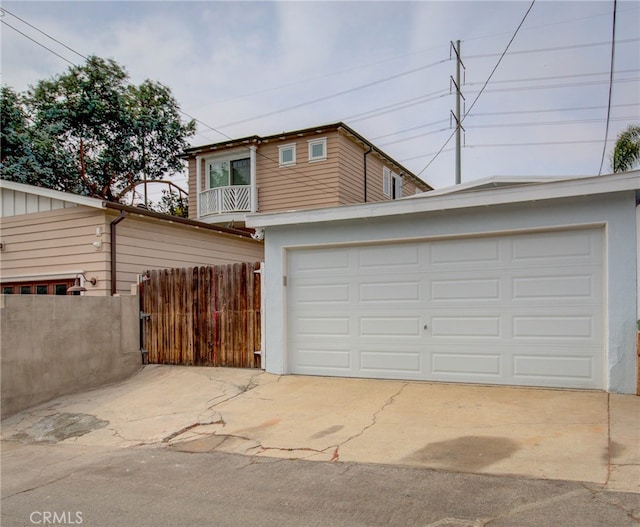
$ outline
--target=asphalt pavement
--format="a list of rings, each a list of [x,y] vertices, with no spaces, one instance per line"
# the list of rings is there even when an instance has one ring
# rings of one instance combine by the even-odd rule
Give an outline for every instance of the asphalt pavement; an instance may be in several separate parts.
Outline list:
[[[640,524],[640,397],[592,392],[295,376],[273,376],[257,370],[148,366],[127,381],[95,390],[63,397],[2,420],[2,525],[170,526],[343,526],[405,525],[426,527],[531,526],[631,526]]]

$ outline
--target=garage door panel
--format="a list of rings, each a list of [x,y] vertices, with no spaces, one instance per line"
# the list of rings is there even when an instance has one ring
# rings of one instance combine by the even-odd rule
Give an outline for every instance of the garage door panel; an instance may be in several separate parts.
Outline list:
[[[303,276],[314,273],[320,269],[324,273],[330,271],[343,271],[349,268],[350,264],[349,252],[339,249],[320,249],[312,253],[306,252],[300,252],[297,257],[296,264],[296,270],[298,275]]]
[[[523,378],[534,379],[546,379],[550,378],[561,379],[566,382],[579,383],[579,381],[585,381],[589,382],[594,380],[594,362],[592,357],[584,356],[580,356],[562,355],[560,351],[559,353],[549,354],[543,356],[531,355],[522,355],[518,354],[513,357],[513,373],[514,379]]]
[[[517,316],[513,318],[513,337],[516,339],[522,338],[549,339],[574,339],[591,340],[594,338],[594,319],[590,316]]]
[[[377,316],[365,316],[360,318],[360,336],[367,337],[392,337],[403,338],[420,337],[422,333],[421,324],[421,318],[414,316],[403,317],[399,316],[387,316],[383,317]]]
[[[351,329],[351,316],[336,317],[316,316],[310,316],[308,317],[297,317],[295,323],[298,330],[298,335],[302,337],[311,337],[316,336],[344,338],[350,335]]]
[[[360,283],[358,289],[360,302],[379,302],[386,303],[409,302],[418,303],[420,300],[420,292],[421,286],[419,280],[398,280],[394,281],[386,280],[384,282],[366,281]]]
[[[294,301],[298,304],[302,305],[307,304],[316,305],[322,303],[324,304],[329,303],[333,304],[348,303],[351,299],[349,283],[338,283],[328,282],[313,285],[303,284],[297,284],[296,291],[296,295]]]
[[[420,244],[399,244],[392,247],[390,251],[388,247],[370,246],[365,246],[358,249],[357,254],[358,267],[360,271],[384,268],[386,273],[390,270],[396,270],[408,268],[418,268],[420,264],[420,259],[419,255],[420,249]]]
[[[522,235],[512,238],[512,249],[513,261],[517,263],[527,263],[536,262],[548,265],[552,263],[569,262],[572,266],[577,261],[588,262],[599,253],[591,230],[575,230],[550,233],[539,233]]]
[[[586,388],[604,388],[604,330],[603,229],[593,229],[400,244],[380,244],[376,246],[356,246],[320,251],[329,268],[316,265],[315,249],[291,251],[289,255],[288,316],[289,371],[296,373],[383,378],[396,378]]]
[[[345,349],[329,349],[324,345],[318,348],[300,346],[296,357],[295,366],[299,373],[312,373],[318,368],[323,368],[325,372],[330,372],[337,375],[350,373],[351,367],[351,354],[349,350]]]
[[[430,280],[431,289],[430,300],[435,302],[442,301],[451,301],[462,300],[466,302],[471,301],[480,301],[485,302],[491,300],[499,300],[501,292],[500,282],[500,278],[496,277],[490,278],[464,278],[441,280]]]
[[[500,354],[494,353],[480,353],[476,354],[449,352],[445,353],[441,352],[436,352],[431,355],[431,371],[435,379],[439,375],[458,377],[460,375],[464,375],[469,377],[484,376],[486,381],[490,381],[492,376],[496,382],[502,375],[502,358]]]
[[[421,375],[422,371],[421,360],[421,353],[415,352],[378,351],[365,349],[360,351],[360,370],[373,373],[376,372],[404,373],[402,374],[410,373],[417,376]]]
[[[451,240],[437,242],[430,245],[430,263],[435,271],[444,266],[451,266],[476,267],[480,264],[488,265],[492,263],[497,264],[500,259],[500,255],[499,240],[495,238],[481,238],[477,239]]]

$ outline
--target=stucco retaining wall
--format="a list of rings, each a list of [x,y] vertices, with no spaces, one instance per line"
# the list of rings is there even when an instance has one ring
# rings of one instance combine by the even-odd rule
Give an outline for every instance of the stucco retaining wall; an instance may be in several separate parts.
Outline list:
[[[106,297],[72,296],[0,295],[1,414],[3,418],[29,407],[62,395],[96,387],[121,380],[136,372],[141,366],[141,356],[139,348],[139,317],[138,296]]]

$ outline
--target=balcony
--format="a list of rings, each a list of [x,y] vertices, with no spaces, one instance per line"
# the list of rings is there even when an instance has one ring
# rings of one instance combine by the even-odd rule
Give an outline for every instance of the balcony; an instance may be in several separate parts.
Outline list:
[[[209,215],[251,211],[251,185],[238,185],[213,188],[200,193],[199,198],[199,217],[203,217]]]

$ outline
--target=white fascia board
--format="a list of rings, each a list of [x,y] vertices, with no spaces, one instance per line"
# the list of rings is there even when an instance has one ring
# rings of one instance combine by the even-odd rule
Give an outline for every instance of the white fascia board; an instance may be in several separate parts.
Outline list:
[[[430,196],[428,192],[417,195],[411,199],[406,199],[329,208],[247,215],[246,220],[247,227],[258,228],[273,226],[370,218],[476,207],[592,195],[631,190],[640,190],[640,170],[613,175],[566,179],[552,182],[484,190],[480,192],[467,192]]]
[[[402,198],[403,199],[420,199],[425,194],[430,197],[447,194],[467,192],[477,192],[515,186],[521,186],[562,181],[570,179],[577,179],[591,176],[564,177],[552,176],[529,177],[505,176],[492,176],[469,182],[437,189],[423,193]]]
[[[102,200],[55,190],[0,179],[0,188],[5,188],[12,191],[44,197],[72,203],[89,207],[102,209],[104,205],[104,201]]]

